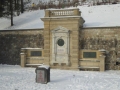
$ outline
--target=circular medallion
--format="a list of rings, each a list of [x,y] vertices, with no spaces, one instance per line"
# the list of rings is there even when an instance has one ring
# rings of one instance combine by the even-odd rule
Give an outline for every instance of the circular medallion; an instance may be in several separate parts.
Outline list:
[[[64,40],[63,39],[59,39],[57,43],[59,46],[63,46],[64,44]]]

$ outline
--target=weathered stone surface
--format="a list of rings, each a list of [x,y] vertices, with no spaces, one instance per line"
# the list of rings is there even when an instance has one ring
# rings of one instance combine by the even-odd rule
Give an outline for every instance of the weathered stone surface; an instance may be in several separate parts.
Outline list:
[[[43,48],[44,44],[43,42],[44,42],[43,36],[41,31],[39,30],[31,30],[31,32],[29,31],[28,33],[28,30],[21,30],[23,31],[17,30],[19,31],[1,31],[0,34],[0,63],[5,64],[14,64],[12,65],[20,64],[20,56],[21,48],[29,48],[27,47],[34,48]]]
[[[101,27],[103,28],[97,27],[99,28],[85,28],[82,30],[82,34],[81,34],[82,36],[80,42],[81,49],[87,49],[96,50],[103,49],[107,50],[107,52],[105,62],[106,65],[105,66],[107,70],[112,69],[112,70],[117,69],[118,69],[116,64],[117,60],[117,58],[120,58],[118,52],[120,49],[120,42],[119,44],[120,37],[119,39],[120,31],[119,33],[120,27]],[[120,62],[119,59],[118,62]]]

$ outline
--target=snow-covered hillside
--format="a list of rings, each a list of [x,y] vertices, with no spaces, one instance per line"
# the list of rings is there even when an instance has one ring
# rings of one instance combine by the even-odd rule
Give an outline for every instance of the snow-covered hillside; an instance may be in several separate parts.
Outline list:
[[[38,10],[34,11],[26,12],[22,14],[19,16],[14,17],[13,22],[14,20],[14,26],[11,27],[10,24],[10,19],[3,19],[5,18],[0,19],[0,30],[5,30],[3,29],[7,30],[8,28],[8,30],[13,29],[28,29],[39,28],[43,28],[44,27],[43,22],[39,19],[43,17],[44,17],[44,10]]]
[[[84,27],[103,27],[120,26],[120,16],[119,18],[120,12],[120,4],[115,4],[113,5],[105,5],[93,6],[87,7],[89,6],[80,6],[76,7],[79,8],[82,13],[82,16],[84,19],[85,20]],[[10,20],[4,18],[0,18],[0,30],[4,30],[21,29],[27,29],[40,28],[44,28],[44,24],[43,21],[40,20],[40,18],[43,18],[45,14],[44,10],[37,10],[35,11],[27,11],[19,16],[14,17],[14,26],[11,27],[10,24]]]
[[[51,69],[50,76],[50,82],[46,84],[44,84],[36,83],[35,79],[36,77],[35,68],[21,68],[20,66],[16,65],[17,66],[7,65],[0,65],[0,90],[120,90],[120,71],[111,71],[101,72],[93,71],[95,72],[85,71],[79,71],[65,70],[61,70]]]
[[[84,23],[84,27],[107,27],[116,26],[120,26],[120,16],[119,18],[120,12],[120,4],[115,4],[117,5],[105,5],[95,6],[87,7],[81,6],[83,7],[78,7],[82,13],[82,16],[86,22]]]

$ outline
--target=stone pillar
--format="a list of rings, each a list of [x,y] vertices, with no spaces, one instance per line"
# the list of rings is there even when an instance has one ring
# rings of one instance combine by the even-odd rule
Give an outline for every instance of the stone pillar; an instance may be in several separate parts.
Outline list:
[[[74,15],[77,16],[81,16],[81,13],[78,8],[76,9],[74,9]]]
[[[25,53],[21,53],[21,67],[25,67],[26,61],[26,54]]]
[[[105,56],[101,55],[99,56],[100,64],[100,71],[105,71]]]
[[[45,28],[44,29],[44,64],[49,65],[50,64],[49,60],[50,62],[50,21],[48,20],[49,21],[45,21],[44,24]]]
[[[72,67],[74,68],[78,68],[79,63],[78,65],[79,61],[78,63],[79,59],[79,29],[78,31],[76,27],[73,32],[72,30],[72,34],[71,32],[72,36],[71,41],[72,44],[70,45],[73,46],[69,49],[72,51],[71,56]]]
[[[50,15],[49,16],[50,12],[51,11],[47,10],[45,12],[45,17],[49,17]]]

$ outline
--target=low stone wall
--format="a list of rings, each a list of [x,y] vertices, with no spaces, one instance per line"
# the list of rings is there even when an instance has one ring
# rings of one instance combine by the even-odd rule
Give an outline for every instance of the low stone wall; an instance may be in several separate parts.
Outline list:
[[[0,63],[3,64],[11,64],[13,65],[20,64],[20,56],[21,48],[43,48],[44,44],[43,41],[44,43],[43,34],[43,29],[36,29],[32,30],[33,29],[29,30],[8,30],[0,31]]]
[[[107,55],[105,63],[107,65],[105,65],[107,70],[112,69],[112,70],[116,70],[120,69],[120,62],[119,64],[120,60],[120,27],[98,27],[94,28],[83,28],[81,32],[82,33],[80,37],[80,43],[81,49],[85,49],[96,50],[103,49],[107,50],[106,57]]]

